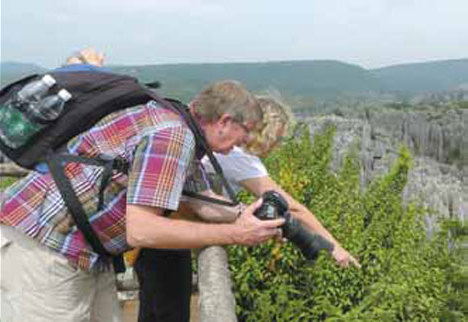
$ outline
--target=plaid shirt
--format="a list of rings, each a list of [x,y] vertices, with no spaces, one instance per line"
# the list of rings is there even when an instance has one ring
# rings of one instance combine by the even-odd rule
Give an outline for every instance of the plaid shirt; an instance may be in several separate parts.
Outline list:
[[[93,157],[103,154],[115,157],[120,155],[131,164],[129,174],[115,173],[104,194],[104,206],[101,211],[97,211],[101,175],[103,171],[102,167],[86,166],[76,163],[69,163],[64,170],[70,179],[77,195],[89,217],[90,222],[104,246],[110,253],[117,254],[129,249],[126,241],[125,218],[126,204],[134,204],[152,206],[176,211],[186,178],[194,164],[195,138],[178,114],[157,106],[155,102],[150,103],[113,113],[102,120],[90,130],[80,135],[68,144],[69,153]],[[102,270],[108,267],[108,261],[94,252],[74,223],[50,174],[33,173],[5,190],[0,206],[0,223],[16,227],[20,231],[67,257],[72,265],[87,270]]]

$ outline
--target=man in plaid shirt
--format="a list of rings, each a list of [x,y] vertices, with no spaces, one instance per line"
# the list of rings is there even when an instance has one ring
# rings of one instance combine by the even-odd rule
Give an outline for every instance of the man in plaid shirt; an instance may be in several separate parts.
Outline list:
[[[167,218],[163,212],[177,210],[183,187],[191,180],[190,176],[202,154],[196,147],[195,138],[181,116],[151,101],[146,104],[110,114],[93,127],[70,142],[68,148],[70,153],[93,158],[102,154],[123,158],[130,163],[129,174],[115,173],[105,192],[103,209],[97,211],[102,168],[75,163],[68,164],[65,169],[94,229],[107,251],[118,254],[133,247],[176,249],[230,244],[251,245],[263,242],[276,235],[284,220],[260,221],[252,215],[254,209],[259,206],[258,202],[252,205],[232,224],[197,223]],[[94,252],[74,223],[50,174],[33,173],[7,189],[0,201],[1,263],[0,289],[2,322],[17,321],[121,321],[115,287],[113,270],[108,260]],[[213,151],[226,154],[235,146],[250,141],[249,133],[261,118],[261,113],[253,97],[239,82],[225,81],[208,86],[197,98],[198,105],[190,110],[204,132],[208,144]],[[81,66],[73,66],[75,71]]]

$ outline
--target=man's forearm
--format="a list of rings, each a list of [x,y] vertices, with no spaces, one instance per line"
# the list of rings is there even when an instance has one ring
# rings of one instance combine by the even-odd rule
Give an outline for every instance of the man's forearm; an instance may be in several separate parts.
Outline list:
[[[130,246],[135,247],[158,248],[178,249],[179,248],[198,248],[210,245],[226,245],[234,243],[234,229],[233,225],[225,224],[217,224],[199,223],[180,220],[174,220],[155,214],[151,207],[137,206],[128,206],[129,210],[127,213],[127,240]]]
[[[253,215],[254,211],[262,204],[260,199],[246,208],[234,223],[224,224],[217,224],[190,222],[182,220],[178,220],[167,218],[162,216],[162,209],[145,206],[133,205],[127,206],[126,223],[128,245],[134,247],[161,248],[171,248],[175,249],[186,248],[197,248],[212,245],[227,245],[234,244],[252,246],[264,242],[280,233],[280,228],[284,223],[284,219],[260,220]]]
[[[201,219],[207,222],[211,222],[224,223],[234,222],[239,214],[239,207],[235,206],[228,206],[220,205],[213,203],[194,198],[184,197],[182,201],[183,206],[187,206]],[[202,194],[219,200],[227,200],[227,199],[210,191],[207,191]]]
[[[179,248],[198,248],[210,245],[226,245],[235,243],[235,227],[231,224],[214,224],[190,222],[182,220],[173,220],[154,213],[154,209],[150,207],[129,205],[127,209],[127,240],[130,246],[135,247],[158,248],[178,249]]]

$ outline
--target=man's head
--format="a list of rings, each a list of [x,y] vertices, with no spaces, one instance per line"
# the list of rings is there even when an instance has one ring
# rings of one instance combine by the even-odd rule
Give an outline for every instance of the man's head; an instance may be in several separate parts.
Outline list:
[[[287,134],[290,123],[292,119],[290,108],[279,100],[274,98],[271,96],[257,96],[256,99],[261,109],[263,117],[262,122],[258,130],[252,133],[252,138],[246,145],[246,150],[251,153],[265,158],[274,148],[278,146],[285,135]]]
[[[234,146],[247,144],[251,140],[250,132],[256,128],[261,122],[262,118],[262,114],[258,104],[252,95],[245,88],[242,84],[236,81],[223,81],[217,82],[204,89],[191,103],[191,111],[198,119],[205,133],[207,141],[213,151],[225,154],[229,153]]]

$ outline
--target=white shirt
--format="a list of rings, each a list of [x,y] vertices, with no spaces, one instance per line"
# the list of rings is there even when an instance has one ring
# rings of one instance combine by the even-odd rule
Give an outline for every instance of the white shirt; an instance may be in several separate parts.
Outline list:
[[[234,149],[227,155],[216,153],[214,154],[220,165],[227,180],[236,193],[242,188],[239,183],[244,180],[268,176],[268,172],[261,160],[257,157],[247,153],[238,147],[234,147]],[[202,160],[203,165],[208,173],[215,173],[212,165],[207,156],[205,156]]]

